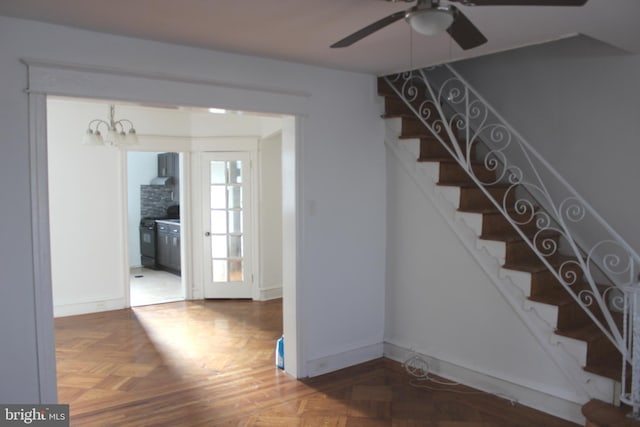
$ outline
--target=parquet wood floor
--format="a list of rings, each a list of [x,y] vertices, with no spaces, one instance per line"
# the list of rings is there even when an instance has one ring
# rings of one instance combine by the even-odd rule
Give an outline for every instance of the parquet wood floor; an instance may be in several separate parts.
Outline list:
[[[396,362],[382,359],[304,381],[295,381],[274,366],[275,342],[282,332],[281,300],[265,302],[237,301],[205,301],[173,303],[56,319],[56,332],[59,402],[70,404],[71,426],[338,426],[345,427],[382,426],[405,427],[567,427],[575,425],[519,405],[513,406],[501,399],[483,394],[464,395],[415,388],[409,385],[409,377]]]

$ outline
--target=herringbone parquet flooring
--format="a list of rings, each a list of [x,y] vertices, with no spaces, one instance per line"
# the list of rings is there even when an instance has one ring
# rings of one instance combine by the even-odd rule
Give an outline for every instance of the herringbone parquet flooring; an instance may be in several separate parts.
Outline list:
[[[274,367],[275,340],[281,335],[281,300],[265,302],[237,301],[206,301],[173,303],[56,319],[56,331],[59,402],[70,404],[72,426],[296,426],[493,427],[567,427],[575,425],[485,394],[466,395],[415,388],[409,385],[409,377],[396,362],[381,359],[334,373],[304,381],[296,381]]]

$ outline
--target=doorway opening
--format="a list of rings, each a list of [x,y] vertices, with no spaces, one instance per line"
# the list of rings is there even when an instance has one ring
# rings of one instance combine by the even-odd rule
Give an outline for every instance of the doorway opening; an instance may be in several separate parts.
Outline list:
[[[245,298],[261,300],[282,298],[282,206],[282,182],[280,131],[275,120],[269,119],[271,127],[265,127],[265,119],[244,117],[233,125],[242,133],[269,129],[268,136],[238,137],[220,136],[210,135],[220,128],[222,118],[190,109],[171,111],[143,106],[117,104],[115,108],[136,124],[140,146],[116,150],[112,147],[83,145],[81,136],[92,117],[98,116],[108,102],[85,99],[50,97],[47,101],[47,121],[53,297],[55,317],[63,317],[192,299],[209,298]],[[212,271],[216,280],[225,272],[230,287],[238,286],[238,277],[244,277],[245,293],[213,294],[207,292],[207,275],[198,273],[199,261],[208,259],[204,273]],[[174,135],[149,135],[144,123],[155,123],[162,114],[164,126],[174,114],[174,126],[163,132]],[[268,250],[271,262],[276,249],[281,253],[277,260],[259,269],[261,252]],[[182,125],[211,121],[198,124],[199,132],[210,136],[193,136]],[[256,231],[261,230],[268,243],[260,247]],[[216,256],[198,256],[199,248],[210,249]],[[252,203],[259,201],[258,188],[264,194],[265,203]],[[204,229],[216,239],[213,243],[204,236]],[[76,273],[80,270],[91,279],[86,281]],[[145,243],[152,243],[152,252],[145,252]],[[67,380],[63,368],[60,373],[63,386]],[[212,199],[203,204],[201,195],[208,195]],[[72,230],[94,230],[94,233],[77,233]],[[173,163],[170,171],[163,170],[167,162]],[[230,268],[219,270],[221,260]]]
[[[163,108],[122,103],[116,104],[117,113],[136,124],[139,143],[131,147],[85,146],[80,141],[88,123],[113,105],[108,101],[50,96],[47,101],[49,180],[54,313],[56,317],[187,299],[212,298],[245,298],[264,300],[283,297],[282,119],[278,116],[241,113],[223,116],[200,109],[184,107]],[[219,285],[224,274],[231,289],[243,284],[243,293],[210,292],[210,284]],[[229,165],[228,183],[211,182],[214,165]],[[227,196],[202,202],[219,189]],[[209,161],[234,156],[241,156],[242,161]],[[88,233],[71,233],[72,230],[92,230]],[[167,162],[173,165],[168,173],[164,168]]]
[[[132,307],[185,300],[185,287],[182,278],[182,247],[180,213],[180,196],[184,191],[180,174],[181,154],[176,152],[163,152],[127,151],[127,215],[129,279],[129,300]]]
[[[55,257],[65,258],[65,254],[50,247],[53,235],[50,225],[64,224],[58,229],[72,233],[78,229],[73,222],[63,221],[50,211],[49,203],[51,178],[48,169],[51,142],[47,136],[48,124],[52,121],[47,112],[47,102],[52,96],[94,99],[111,99],[115,96],[128,102],[146,102],[150,105],[191,105],[204,107],[224,93],[225,103],[242,108],[254,106],[257,110],[279,114],[283,121],[282,139],[283,237],[283,329],[288,338],[284,345],[288,360],[285,371],[296,378],[306,375],[300,363],[299,337],[302,333],[297,321],[298,296],[296,289],[298,285],[300,256],[298,250],[300,245],[299,220],[299,146],[301,142],[301,116],[307,113],[307,95],[255,90],[234,85],[230,87],[210,82],[196,82],[197,90],[185,90],[185,83],[194,85],[193,81],[177,78],[165,79],[110,71],[76,66],[62,67],[40,63],[27,63],[29,70],[29,114],[32,182],[31,189],[35,247],[41,248],[35,255],[34,272],[38,278],[36,290],[36,312],[39,376],[42,401],[56,401],[55,352],[55,341],[52,333],[54,317],[63,315],[58,308],[69,309],[67,301],[56,300],[56,308],[51,294],[66,286],[65,282],[54,284]],[[126,161],[121,149],[96,154],[85,163],[79,175],[75,169],[67,175],[76,180],[96,176],[119,183],[120,190],[124,187],[123,174],[113,173],[113,167],[92,167],[107,157],[121,167]],[[96,190],[87,185],[80,193],[76,192],[73,204],[82,215],[93,211],[112,212],[113,194],[103,194],[97,205],[91,206],[83,199],[84,193]],[[126,265],[126,258],[122,252],[125,242],[126,232],[121,232],[117,246],[101,245],[100,254],[112,251],[125,258],[116,265]],[[124,284],[128,272],[121,271],[108,260],[102,264],[99,272],[92,272],[94,279],[102,272],[122,274],[117,280]],[[73,309],[95,308],[95,299],[74,304]],[[101,229],[99,233],[77,233],[85,236],[90,234],[92,238],[81,243],[91,243],[108,233]],[[162,150],[175,150],[174,139],[169,138]],[[86,268],[78,264],[77,276],[82,278]],[[112,301],[106,301],[110,304],[100,304],[97,308],[104,310],[111,306]],[[94,256],[92,245],[82,245]],[[109,218],[108,223],[117,222],[118,218]],[[85,118],[83,114],[76,117],[76,121]],[[124,224],[120,223],[120,230],[125,230]],[[134,88],[124,92],[121,88]],[[190,298],[203,298],[196,294]]]

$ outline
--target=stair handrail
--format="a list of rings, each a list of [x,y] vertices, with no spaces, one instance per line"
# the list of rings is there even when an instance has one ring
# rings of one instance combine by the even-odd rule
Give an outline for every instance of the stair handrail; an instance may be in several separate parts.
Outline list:
[[[620,352],[622,356],[622,400],[633,407],[633,415],[640,418],[640,319],[640,303],[634,304],[636,296],[640,294],[637,272],[640,268],[640,257],[635,251],[522,135],[518,132],[452,67],[447,64],[439,66],[400,73],[384,79],[412,112],[444,147],[507,220],[559,282]],[[476,177],[472,167],[471,150],[478,142],[486,143],[484,132],[490,132],[494,144],[507,143],[500,147],[488,145],[489,153],[484,157],[485,166],[497,171],[502,168],[498,180],[507,180],[508,188],[501,202],[486,189],[499,181],[487,183]],[[588,214],[608,236],[593,245],[586,243],[591,249],[585,251],[567,222],[578,223]],[[552,267],[549,257],[560,254],[559,243],[539,233],[546,230],[557,231],[575,258],[561,263],[559,268]],[[536,162],[560,184],[563,192],[570,194],[558,204],[554,202],[554,193],[560,192],[557,186],[551,192],[541,174],[536,167]],[[513,165],[504,155],[514,139],[526,165]],[[511,189],[516,213],[529,215],[529,221],[516,220],[509,214],[508,199]],[[602,281],[600,275],[596,278],[591,266],[605,272],[605,279],[612,284],[603,291],[595,280]],[[517,186],[523,186],[533,196],[534,201],[515,195]],[[521,227],[535,220],[536,232],[529,238]],[[610,309],[623,313],[622,332],[611,313]],[[624,252],[624,258],[617,252],[599,254],[606,244]],[[588,289],[572,289],[577,282],[579,273],[587,283]],[[462,129],[465,133],[465,150],[459,145],[456,133]],[[420,100],[418,82],[424,86],[426,100]],[[529,169],[536,182],[528,182],[525,173]],[[631,382],[627,381],[627,362],[631,364]],[[440,86],[433,85],[442,69],[445,75],[440,77]],[[485,125],[489,116],[498,123]],[[452,81],[457,85],[443,92]],[[543,210],[537,210],[533,203],[539,203]]]
[[[545,166],[554,176],[561,183],[570,191],[583,206],[589,210],[591,214],[625,249],[629,253],[633,255],[636,260],[640,263],[640,256],[636,252],[598,213],[578,192],[570,183],[566,181],[561,174],[520,134],[517,130],[510,125],[508,121],[493,108],[489,102],[484,99],[473,87],[470,83],[463,78],[455,69],[448,64],[443,64],[456,78],[465,83],[471,92],[489,108],[494,116],[499,119],[520,142],[526,147],[529,152],[535,156],[537,160]]]

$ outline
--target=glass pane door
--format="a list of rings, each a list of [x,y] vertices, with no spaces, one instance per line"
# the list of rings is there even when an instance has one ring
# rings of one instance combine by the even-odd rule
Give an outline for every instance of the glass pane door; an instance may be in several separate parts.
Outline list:
[[[242,177],[243,163],[240,159],[231,161],[210,161],[211,177],[210,181],[211,201],[211,216],[212,274],[213,282],[243,282],[243,242],[244,238],[242,230],[243,203],[242,190]]]
[[[248,209],[250,204],[248,175],[250,171],[250,164],[246,153],[207,153],[207,208],[205,229],[209,230],[206,234],[209,239],[210,261],[207,274],[210,293],[205,288],[205,298],[243,298],[248,296],[246,290],[251,290],[248,279],[247,241]]]

